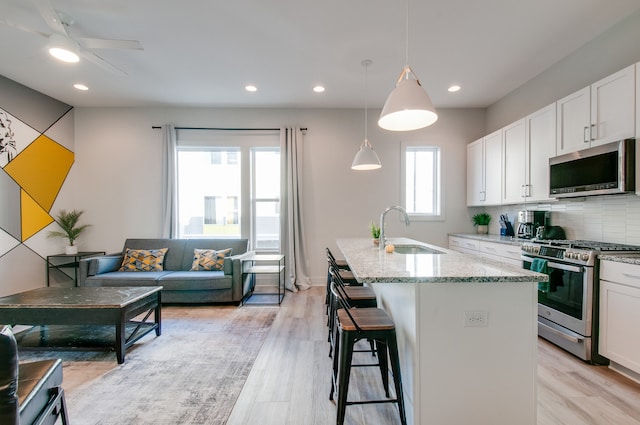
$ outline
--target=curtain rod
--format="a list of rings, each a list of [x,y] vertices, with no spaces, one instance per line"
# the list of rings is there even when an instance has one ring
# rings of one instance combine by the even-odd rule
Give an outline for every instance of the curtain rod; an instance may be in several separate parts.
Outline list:
[[[200,127],[175,127],[176,130],[213,130],[236,131],[279,131],[281,128],[222,128]],[[161,126],[152,126],[152,129],[161,129]],[[307,131],[307,128],[301,128],[300,131]]]

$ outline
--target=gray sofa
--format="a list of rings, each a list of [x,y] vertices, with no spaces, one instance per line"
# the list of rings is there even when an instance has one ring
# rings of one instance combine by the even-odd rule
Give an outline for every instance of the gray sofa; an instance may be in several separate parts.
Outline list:
[[[113,286],[163,286],[162,303],[214,303],[229,302],[240,303],[249,290],[249,278],[243,279],[241,259],[252,254],[248,249],[248,239],[126,239],[122,253],[84,259],[79,262],[78,285],[88,287]],[[164,258],[163,271],[118,271],[122,263],[127,248],[132,249],[155,249],[168,248]],[[225,258],[222,271],[191,271],[195,248],[221,250],[232,248],[231,256]]]

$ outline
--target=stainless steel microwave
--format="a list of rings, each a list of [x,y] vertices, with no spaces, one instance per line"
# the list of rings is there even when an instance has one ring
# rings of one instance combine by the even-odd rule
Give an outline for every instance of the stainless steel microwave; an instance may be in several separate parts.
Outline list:
[[[563,197],[578,197],[594,195],[619,194],[635,191],[635,139],[626,139],[615,142],[574,152],[549,159],[550,196],[558,198]]]

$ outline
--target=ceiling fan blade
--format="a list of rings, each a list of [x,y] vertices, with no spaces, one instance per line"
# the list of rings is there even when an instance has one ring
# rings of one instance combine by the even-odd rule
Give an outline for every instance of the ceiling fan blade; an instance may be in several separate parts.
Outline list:
[[[0,17],[0,24],[6,25],[13,28],[26,32],[41,36],[41,37],[48,38],[49,34],[44,33],[37,30],[20,25],[13,22]]]
[[[89,38],[85,38],[79,37],[75,39],[85,48],[92,49],[112,49],[135,50],[144,50],[144,49],[140,42],[136,40],[121,40],[109,39]]]
[[[66,28],[60,16],[53,6],[50,0],[32,0],[35,6],[42,17],[52,31],[69,36],[67,32]]]
[[[109,62],[97,55],[89,51],[85,50],[81,50],[80,54],[81,56],[97,65],[110,72],[117,75],[124,76],[129,75],[125,71]]]

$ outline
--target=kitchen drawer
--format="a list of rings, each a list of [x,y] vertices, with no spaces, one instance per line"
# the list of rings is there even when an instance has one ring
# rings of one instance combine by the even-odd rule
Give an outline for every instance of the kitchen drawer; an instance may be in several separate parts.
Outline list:
[[[640,288],[640,265],[631,264],[605,260],[600,262],[600,271],[599,275],[600,279],[636,288]]]
[[[515,245],[482,241],[480,241],[479,248],[480,251],[483,255],[485,253],[513,260],[521,261],[521,250],[519,245]]]
[[[475,251],[479,250],[480,241],[478,240],[459,237],[453,236],[449,236],[449,247],[450,249],[462,252]]]

